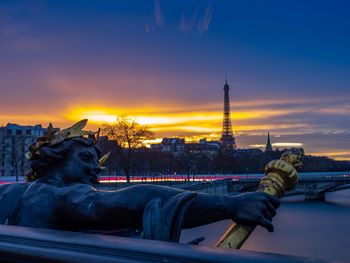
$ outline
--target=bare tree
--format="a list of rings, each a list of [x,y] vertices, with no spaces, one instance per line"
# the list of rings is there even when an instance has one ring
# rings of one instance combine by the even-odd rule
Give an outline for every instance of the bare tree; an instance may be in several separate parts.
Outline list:
[[[112,124],[104,124],[102,130],[102,134],[108,136],[110,139],[115,141],[117,145],[117,150],[122,162],[122,166],[127,182],[130,182],[130,170],[134,165],[133,161],[135,155],[135,151],[143,146],[145,140],[153,139],[153,134],[147,126],[143,126],[139,124],[136,121],[124,116],[118,118],[116,123]]]

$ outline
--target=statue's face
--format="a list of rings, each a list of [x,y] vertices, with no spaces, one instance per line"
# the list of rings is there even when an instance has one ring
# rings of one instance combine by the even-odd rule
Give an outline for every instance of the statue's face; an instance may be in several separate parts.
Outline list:
[[[98,174],[101,172],[101,168],[98,162],[98,156],[93,146],[75,145],[69,153],[66,158],[66,160],[63,165],[65,183],[70,183],[74,182],[91,184],[92,185],[97,183]]]

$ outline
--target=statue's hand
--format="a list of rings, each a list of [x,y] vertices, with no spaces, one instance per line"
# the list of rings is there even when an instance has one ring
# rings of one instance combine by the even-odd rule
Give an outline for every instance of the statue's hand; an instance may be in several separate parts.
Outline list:
[[[275,197],[262,192],[256,192],[252,193],[247,193],[238,195],[227,199],[229,217],[233,219],[236,223],[244,225],[251,226],[259,225],[265,228],[270,232],[273,232],[272,217],[276,215],[276,209],[280,206],[280,201]]]

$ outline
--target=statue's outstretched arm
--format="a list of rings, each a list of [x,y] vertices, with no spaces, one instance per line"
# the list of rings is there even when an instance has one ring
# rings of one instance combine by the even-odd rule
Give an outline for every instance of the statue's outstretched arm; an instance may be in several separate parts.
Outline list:
[[[165,202],[169,198],[184,192],[183,190],[153,185],[137,185],[117,191],[90,191],[77,190],[77,193],[71,192],[66,202],[67,208],[71,216],[66,220],[76,220],[84,227],[93,227],[101,229],[142,228],[142,218],[144,209],[150,201],[159,198]],[[197,193],[193,201],[187,211],[185,221],[183,227],[188,228],[202,225],[225,219],[232,219],[238,223],[250,225],[261,225],[271,231],[273,230],[271,220],[279,203],[278,199],[263,193],[251,193],[234,196],[224,195],[220,196],[202,193]]]
[[[154,185],[141,185],[143,184],[134,186],[115,192],[99,192],[100,203],[99,204],[99,214],[104,217],[106,216],[110,219],[118,220],[123,227],[131,227],[138,228],[142,227],[142,218],[144,209],[150,201],[158,198],[165,202],[170,198],[184,192],[184,190],[182,190]],[[187,210],[184,227],[193,227],[229,218],[226,197],[206,194],[201,193],[197,193],[194,198],[193,202]],[[113,224],[113,222],[108,222],[109,224]]]

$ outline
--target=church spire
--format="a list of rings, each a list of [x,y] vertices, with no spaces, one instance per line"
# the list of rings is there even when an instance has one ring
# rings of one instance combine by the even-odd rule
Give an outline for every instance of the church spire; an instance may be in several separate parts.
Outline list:
[[[266,142],[265,152],[272,152],[273,151],[271,143],[270,136],[269,132],[268,131],[267,144]]]

